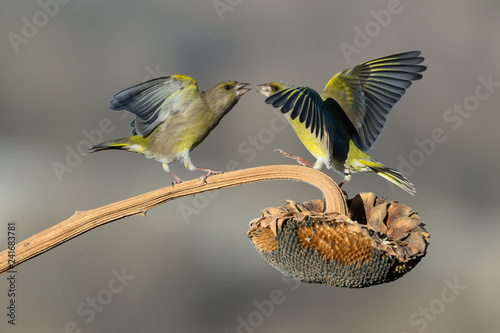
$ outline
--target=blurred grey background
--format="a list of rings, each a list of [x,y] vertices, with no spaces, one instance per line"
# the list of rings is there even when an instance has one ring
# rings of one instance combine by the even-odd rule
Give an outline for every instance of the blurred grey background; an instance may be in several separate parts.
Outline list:
[[[428,69],[392,112],[384,132],[370,154],[391,167],[402,168],[418,189],[416,198],[390,186],[383,178],[368,174],[356,175],[344,188],[351,196],[367,190],[414,207],[432,235],[427,255],[413,271],[393,283],[357,290],[289,282],[257,255],[246,235],[249,220],[259,216],[259,209],[277,205],[280,199],[291,199],[299,202],[320,197],[319,191],[302,183],[281,181],[246,186],[169,202],[148,212],[146,217],[133,217],[95,229],[18,267],[16,328],[7,323],[8,285],[5,274],[0,281],[0,331],[34,332],[286,332],[498,332],[500,230],[497,203],[500,187],[498,164],[500,81],[500,3],[496,1],[375,1],[340,3],[328,1],[247,1],[239,0],[195,1],[91,1],[45,0],[2,2],[0,6],[0,159],[0,247],[5,250],[8,221],[15,221],[18,242],[71,216],[75,210],[90,209],[169,185],[172,179],[158,163],[134,154],[115,151],[79,156],[91,143],[128,136],[132,116],[110,111],[107,104],[116,92],[149,78],[169,74],[186,74],[196,79],[201,90],[228,78],[252,83],[254,87],[190,156],[196,165],[225,171],[230,160],[241,168],[291,162],[273,151],[277,148],[313,160],[288,125],[283,127],[261,95],[255,93],[255,84],[279,79],[321,90],[334,73],[369,59],[415,49],[422,50]],[[186,180],[203,174],[187,172],[179,163],[171,165],[174,172]],[[330,170],[323,170],[339,182],[341,177]]]

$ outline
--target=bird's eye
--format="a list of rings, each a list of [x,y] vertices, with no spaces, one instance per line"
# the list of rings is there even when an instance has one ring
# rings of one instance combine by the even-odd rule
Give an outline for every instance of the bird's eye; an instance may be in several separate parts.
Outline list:
[[[231,85],[226,85],[224,88],[229,91],[231,89]]]
[[[273,89],[274,91],[278,91],[279,89],[279,87],[278,86],[274,86]]]

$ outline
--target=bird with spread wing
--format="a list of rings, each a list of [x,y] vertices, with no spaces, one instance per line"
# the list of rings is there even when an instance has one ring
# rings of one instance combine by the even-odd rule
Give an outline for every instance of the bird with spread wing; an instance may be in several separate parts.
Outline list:
[[[311,166],[319,170],[324,164],[328,169],[332,168],[344,176],[340,186],[351,179],[353,172],[373,172],[393,183],[412,195],[416,193],[414,185],[399,172],[384,165],[365,153],[373,146],[386,124],[388,114],[415,80],[421,79],[426,67],[420,64],[424,60],[419,51],[412,51],[374,59],[342,71],[332,77],[321,94],[306,86],[296,87],[282,80],[260,85],[258,92],[267,97],[265,102],[281,110],[304,145],[317,160],[313,164],[300,157],[291,155],[281,151],[285,156],[293,158],[301,164]]]
[[[219,172],[206,168],[198,168],[192,164],[189,153],[204,140],[220,121],[234,106],[238,101],[240,97],[251,89],[244,88],[250,84],[233,81],[225,81],[217,84],[206,91],[199,91],[196,81],[190,77],[183,75],[171,75],[150,80],[128,88],[116,94],[110,103],[110,109],[115,110],[125,110],[134,114],[135,118],[131,124],[133,128],[132,136],[125,138],[102,143],[89,148],[89,153],[111,149],[119,149],[137,153],[161,162],[164,170],[170,173],[175,179],[174,183],[183,182],[168,168],[171,163],[180,160],[189,171],[200,170],[205,171],[204,180],[210,175]]]

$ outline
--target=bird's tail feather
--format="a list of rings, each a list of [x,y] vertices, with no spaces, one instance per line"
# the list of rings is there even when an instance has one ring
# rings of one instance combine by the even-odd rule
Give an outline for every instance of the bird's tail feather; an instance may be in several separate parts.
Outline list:
[[[364,160],[356,160],[369,168],[374,172],[380,176],[391,182],[401,188],[407,192],[412,195],[416,195],[416,190],[413,184],[405,177],[399,172],[386,166],[379,162],[371,160],[372,161]]]
[[[128,150],[127,148],[131,143],[129,139],[130,138],[124,138],[122,139],[114,140],[106,142],[104,142],[89,148],[87,152],[87,154],[99,151],[111,149],[121,149]]]

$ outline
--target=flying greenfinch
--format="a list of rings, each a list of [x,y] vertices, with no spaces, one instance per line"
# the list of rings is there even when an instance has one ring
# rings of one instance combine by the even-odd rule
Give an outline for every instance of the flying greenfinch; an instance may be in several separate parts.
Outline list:
[[[385,126],[389,112],[405,93],[415,80],[421,79],[426,67],[419,64],[424,60],[419,51],[412,51],[375,59],[342,71],[331,78],[321,95],[311,88],[305,86],[297,87],[282,81],[275,81],[268,84],[261,84],[258,92],[267,97],[266,103],[280,109],[304,145],[316,159],[314,165],[302,158],[282,152],[286,156],[296,159],[300,164],[307,165],[319,170],[324,164],[328,169],[332,168],[344,176],[341,186],[352,178],[352,173],[361,172],[373,172],[393,183],[412,195],[416,193],[414,185],[399,172],[386,166],[371,157],[365,153],[371,149]]]
[[[174,184],[182,182],[169,168],[170,163],[180,160],[189,171],[200,170],[207,172],[201,179],[205,180],[210,174],[221,173],[207,168],[198,168],[192,164],[189,153],[202,142],[221,120],[235,105],[241,96],[251,89],[246,88],[249,83],[241,83],[234,81],[225,81],[217,84],[206,91],[199,91],[196,81],[190,77],[183,75],[172,75],[153,79],[126,89],[116,94],[110,103],[110,109],[115,110],[125,110],[134,114],[135,118],[130,125],[133,129],[131,137],[105,142],[94,146],[89,149],[89,153],[110,149],[119,149],[141,154],[148,158],[154,159],[162,163],[163,169],[174,177]]]

